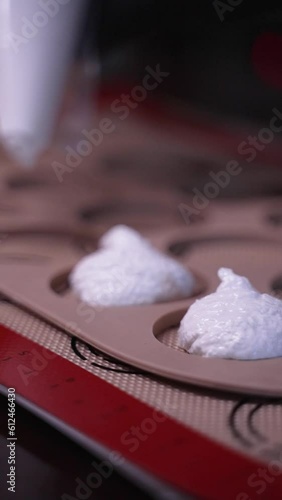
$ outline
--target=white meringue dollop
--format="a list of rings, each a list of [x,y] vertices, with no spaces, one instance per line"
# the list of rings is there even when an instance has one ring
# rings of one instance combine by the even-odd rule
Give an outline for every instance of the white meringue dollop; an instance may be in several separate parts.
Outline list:
[[[92,306],[118,306],[148,304],[185,298],[191,296],[194,290],[195,281],[193,275],[177,262],[171,258],[163,254],[153,247],[150,243],[137,232],[127,226],[119,225],[111,229],[101,238],[99,248],[96,252],[85,257],[76,265],[70,276],[70,282],[74,291],[82,301]]]
[[[221,268],[217,273],[222,282],[214,293],[198,300],[190,307],[182,320],[178,331],[179,335],[179,345],[190,353],[210,357],[230,358],[244,360],[251,360],[277,357],[282,356],[282,301],[265,293],[261,294],[254,288],[246,277],[236,275],[231,269]]]

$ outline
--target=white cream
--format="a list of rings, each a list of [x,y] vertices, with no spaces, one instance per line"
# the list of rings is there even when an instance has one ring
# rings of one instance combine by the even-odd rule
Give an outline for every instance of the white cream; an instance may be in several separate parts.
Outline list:
[[[82,301],[92,306],[118,306],[148,304],[184,298],[189,297],[194,291],[194,279],[191,273],[174,260],[158,251],[144,238],[140,234],[128,227],[119,224],[107,232],[100,240],[100,248],[94,253],[83,258],[75,267],[70,276],[70,280],[72,288]]]
[[[190,353],[210,357],[230,358],[248,360],[282,356],[282,301],[267,294],[262,294],[252,287],[248,279],[237,275],[230,269],[221,268],[218,273],[222,282],[214,293],[196,301],[188,310],[181,322],[179,330],[179,345]]]

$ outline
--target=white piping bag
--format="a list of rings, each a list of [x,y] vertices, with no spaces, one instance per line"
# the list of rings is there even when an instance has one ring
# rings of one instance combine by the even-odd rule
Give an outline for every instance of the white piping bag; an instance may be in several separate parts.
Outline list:
[[[49,145],[52,139],[54,128],[64,89],[65,82],[73,55],[77,36],[87,4],[87,0],[0,0],[0,138],[8,154],[21,164],[27,166],[32,166],[36,161],[38,157]]]

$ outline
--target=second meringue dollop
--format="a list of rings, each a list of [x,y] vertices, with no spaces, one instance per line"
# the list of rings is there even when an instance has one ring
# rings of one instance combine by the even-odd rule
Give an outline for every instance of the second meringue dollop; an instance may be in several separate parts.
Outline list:
[[[209,357],[230,358],[244,360],[251,360],[277,357],[282,356],[282,301],[265,293],[261,294],[254,288],[246,277],[236,275],[231,269],[221,268],[217,274],[222,282],[214,293],[198,300],[190,307],[181,322],[179,330],[179,345],[190,353]]]

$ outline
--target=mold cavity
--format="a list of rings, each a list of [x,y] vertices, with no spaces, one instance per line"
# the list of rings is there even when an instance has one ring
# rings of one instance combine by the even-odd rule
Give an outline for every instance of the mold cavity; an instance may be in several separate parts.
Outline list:
[[[24,254],[2,253],[1,251],[0,255],[0,259],[1,263],[4,262],[22,263],[27,262],[30,264],[34,264],[37,265],[42,264],[42,262],[50,260],[48,256],[38,255],[34,254]]]
[[[50,286],[53,291],[58,295],[62,296],[66,296],[70,291],[70,287],[69,278],[70,270],[61,273],[52,278],[50,282]]]
[[[127,216],[140,216],[144,215],[149,217],[157,213],[161,217],[164,210],[167,211],[167,208],[165,206],[155,203],[149,202],[151,203],[139,202],[136,203],[132,202],[117,202],[103,205],[98,205],[91,207],[87,207],[80,211],[80,218],[85,221],[90,223],[100,221],[98,220],[105,219]]]
[[[138,163],[138,160],[139,156],[133,153],[131,154],[124,155],[104,156],[102,159],[102,164],[105,171],[111,172],[120,171],[118,172],[124,171],[126,172],[131,170],[136,164],[136,160],[138,164],[139,167],[140,165],[140,159]]]
[[[268,215],[267,219],[270,224],[277,227],[282,226],[282,210],[279,212],[275,212]]]
[[[62,257],[66,254],[78,259],[96,250],[97,246],[95,239],[82,234],[82,235],[60,231],[41,232],[33,231],[12,231],[0,235],[0,258],[1,262],[16,262],[15,263],[25,262],[36,265],[44,261],[55,259],[60,256]]]
[[[12,178],[7,181],[7,185],[9,189],[13,190],[17,190],[32,189],[46,187],[48,184],[45,180],[31,177],[15,177],[17,178]]]
[[[271,289],[274,293],[277,298],[282,299],[282,275],[280,275],[273,280],[271,284]]]
[[[95,238],[87,235],[71,233],[60,230],[53,230],[44,232],[31,230],[27,231],[21,231],[10,232],[8,231],[2,235],[0,233],[0,244],[1,242],[1,236],[3,236],[3,241],[11,242],[19,240],[24,243],[28,243],[32,244],[33,241],[39,242],[49,248],[52,245],[64,244],[78,250],[79,253],[86,254],[94,251],[97,247],[97,242]]]
[[[179,257],[188,253],[190,249],[191,246],[189,242],[185,241],[179,241],[181,242],[176,242],[171,244],[169,247],[169,251],[173,256],[178,257]]]
[[[176,241],[172,243],[168,246],[168,252],[173,255],[178,257],[182,257],[188,253],[196,247],[208,245],[216,245],[222,243],[269,243],[273,241],[264,239],[257,237],[253,237],[229,236],[216,236],[207,238],[184,240]]]
[[[154,335],[158,341],[170,348],[174,349],[178,351],[188,353],[178,346],[178,337],[177,332],[180,323],[187,311],[187,309],[183,310],[174,311],[163,316],[157,320],[153,327],[153,331]]]

